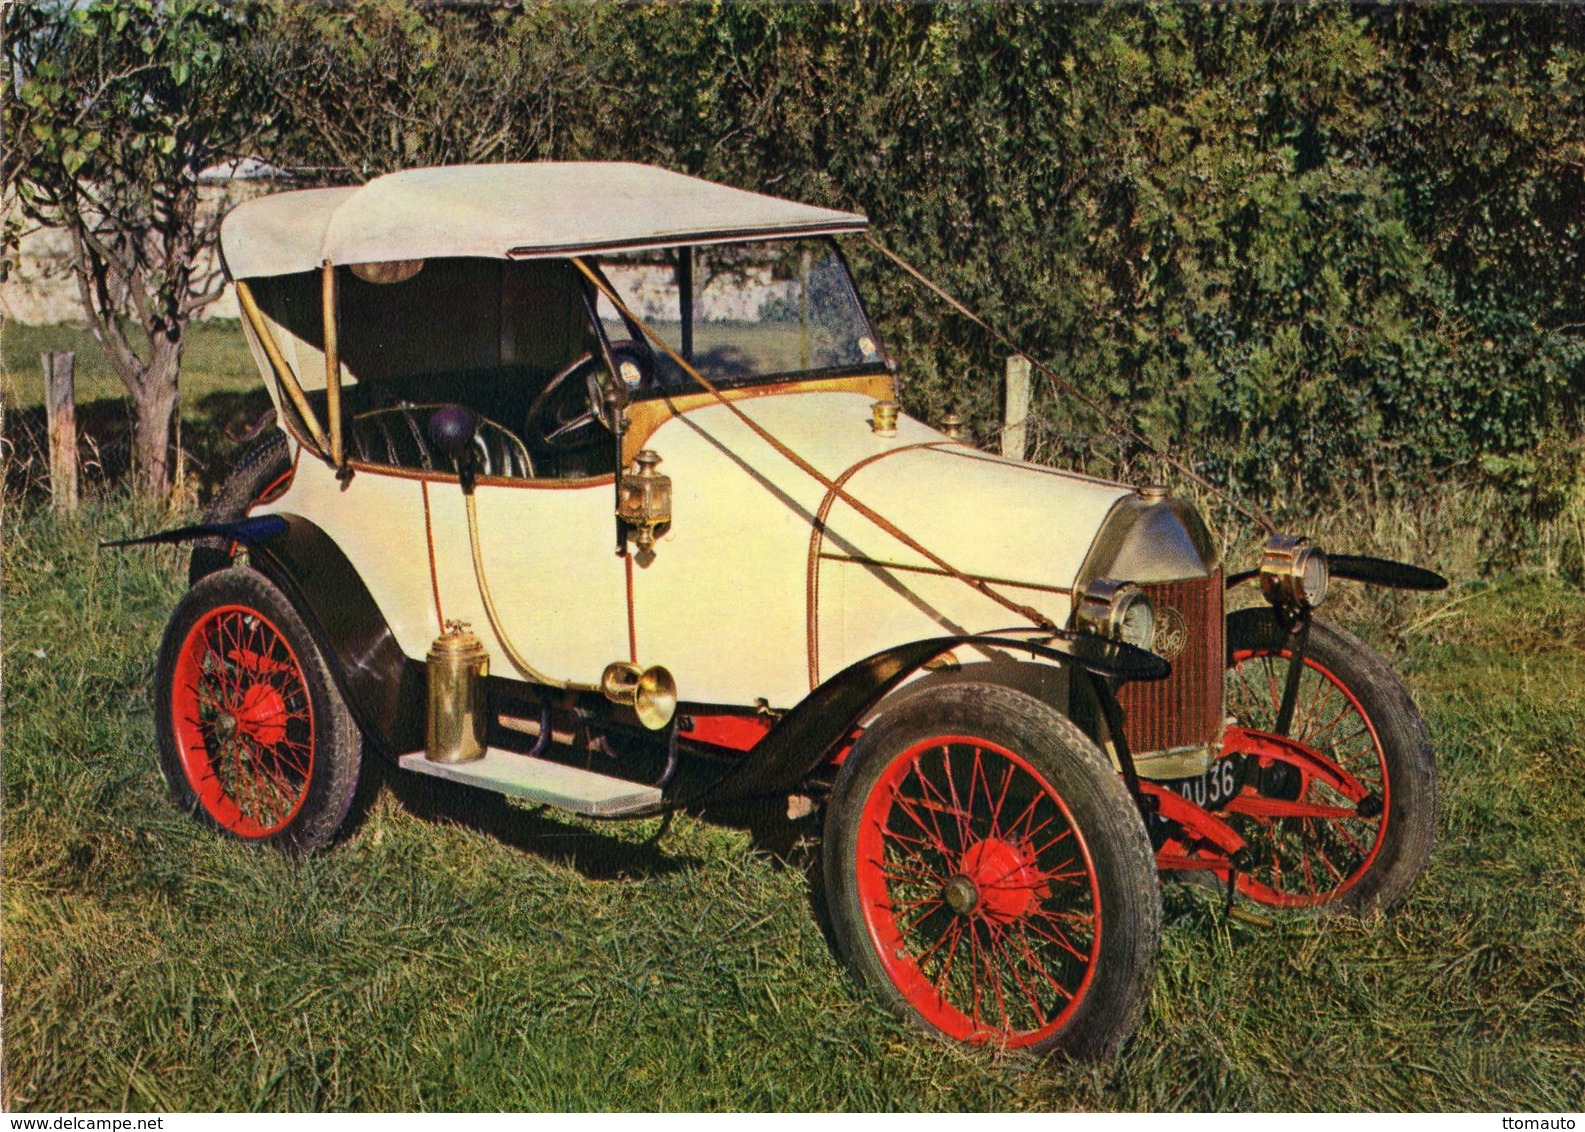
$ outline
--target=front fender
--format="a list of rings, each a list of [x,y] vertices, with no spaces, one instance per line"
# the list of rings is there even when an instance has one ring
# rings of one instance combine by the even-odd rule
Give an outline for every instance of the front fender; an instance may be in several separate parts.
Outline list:
[[[1032,657],[1078,667],[1114,680],[1157,680],[1171,673],[1168,661],[1132,646],[1086,634],[1064,632],[1027,637],[1011,633],[940,637],[893,647],[859,661],[827,680],[783,717],[749,752],[734,770],[683,804],[710,805],[791,791],[829,758],[860,721],[890,692],[932,658],[964,645],[1027,653]]]

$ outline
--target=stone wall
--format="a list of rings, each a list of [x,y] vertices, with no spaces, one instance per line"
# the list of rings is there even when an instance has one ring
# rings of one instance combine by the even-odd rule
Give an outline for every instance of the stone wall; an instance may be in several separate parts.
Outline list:
[[[0,314],[5,320],[34,325],[65,323],[84,324],[87,320],[76,279],[72,276],[68,236],[64,230],[34,227],[22,236],[4,283],[0,285]],[[212,210],[227,208],[249,190],[228,185],[204,186],[205,207]],[[228,287],[220,298],[197,313],[200,319],[240,317],[233,290]],[[199,262],[205,272],[218,264],[218,253],[211,252]]]

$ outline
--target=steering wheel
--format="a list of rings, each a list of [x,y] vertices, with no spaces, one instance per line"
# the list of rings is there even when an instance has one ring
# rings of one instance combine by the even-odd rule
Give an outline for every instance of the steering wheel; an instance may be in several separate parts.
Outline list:
[[[593,352],[586,352],[552,375],[526,411],[523,432],[534,444],[544,449],[573,447],[585,442],[587,430],[596,425],[609,427],[605,411],[606,395],[598,376],[605,359]],[[611,354],[629,391],[648,387],[651,380],[647,356],[635,342],[624,341],[612,344]],[[577,389],[581,377],[582,391]]]

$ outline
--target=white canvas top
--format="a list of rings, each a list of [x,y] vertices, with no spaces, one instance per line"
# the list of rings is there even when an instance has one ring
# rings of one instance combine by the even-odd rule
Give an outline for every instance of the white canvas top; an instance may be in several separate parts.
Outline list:
[[[532,163],[415,168],[381,176],[361,186],[286,192],[243,202],[226,217],[222,230],[222,253],[232,278],[271,276],[317,269],[325,261],[346,264],[449,257],[538,258],[659,246],[858,231],[868,224],[862,215],[796,203],[721,185],[655,167],[626,163]]]

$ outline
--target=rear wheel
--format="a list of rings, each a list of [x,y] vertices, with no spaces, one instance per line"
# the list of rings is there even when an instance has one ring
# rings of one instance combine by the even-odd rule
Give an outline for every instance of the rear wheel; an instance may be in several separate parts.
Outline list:
[[[237,566],[205,577],[179,603],[166,630],[156,670],[157,735],[162,768],[176,804],[222,831],[245,840],[268,841],[300,852],[326,846],[345,820],[355,795],[361,756],[361,738],[318,647],[282,593],[261,574]]]
[[[1437,789],[1432,749],[1422,718],[1398,677],[1379,656],[1351,634],[1321,622],[1312,622],[1289,738],[1304,748],[1293,761],[1257,755],[1250,786],[1228,808],[1227,819],[1252,848],[1255,865],[1238,879],[1239,892],[1258,902],[1283,907],[1325,907],[1358,912],[1389,909],[1407,894],[1427,861],[1435,834]],[[1291,661],[1287,637],[1270,608],[1235,612],[1228,620],[1227,709],[1241,727],[1259,732],[1273,731]]]
[[[964,682],[882,712],[853,747],[837,780],[826,820],[824,879],[836,940],[850,968],[905,1018],[956,1040],[1086,1056],[1108,1054],[1132,1031],[1148,995],[1160,936],[1160,902],[1151,848],[1137,810],[1119,778],[1096,746],[1055,710],[1025,694],[991,685]]]

